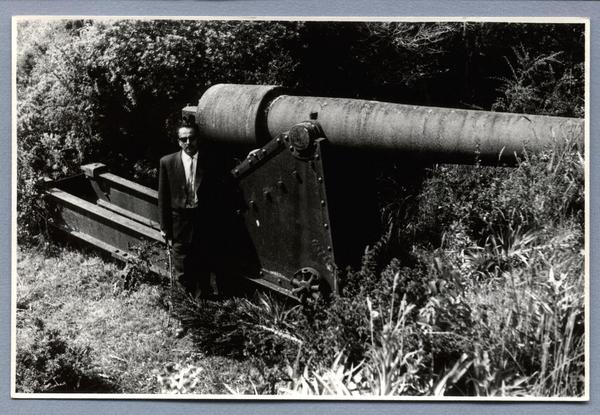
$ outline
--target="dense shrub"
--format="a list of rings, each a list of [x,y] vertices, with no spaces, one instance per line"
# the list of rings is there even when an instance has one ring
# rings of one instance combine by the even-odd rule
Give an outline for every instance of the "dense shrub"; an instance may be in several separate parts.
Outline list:
[[[20,21],[17,30],[17,161],[18,236],[23,241],[42,232],[46,214],[41,210],[38,180],[44,176],[55,178],[78,172],[78,165],[91,161],[103,161],[113,171],[155,187],[158,158],[172,149],[172,126],[184,104],[196,102],[206,88],[218,82],[277,84],[320,95],[332,95],[420,104],[486,108],[581,117],[583,89],[583,25],[545,25],[461,23],[354,22],[111,20],[72,20],[40,21]]]
[[[79,166],[84,162],[101,161],[111,166],[111,170],[147,185],[156,186],[158,158],[172,149],[172,126],[180,117],[180,109],[187,103],[196,102],[206,87],[219,82],[289,84],[294,65],[283,46],[294,42],[298,23],[171,21],[104,21],[88,21],[22,22],[18,28],[20,51],[18,58],[17,78],[18,230],[20,240],[24,241],[39,234],[43,229],[45,214],[40,203],[41,187],[38,182],[45,176],[54,179],[79,172]]]

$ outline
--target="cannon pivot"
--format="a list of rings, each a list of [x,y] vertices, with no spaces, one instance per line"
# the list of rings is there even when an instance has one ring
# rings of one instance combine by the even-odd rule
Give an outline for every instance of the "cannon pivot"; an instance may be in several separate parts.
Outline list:
[[[285,136],[285,141],[292,155],[297,158],[303,160],[309,160],[315,157],[316,153],[316,147],[315,142],[320,137],[324,137],[324,134],[319,124],[313,121],[305,121],[293,126]]]

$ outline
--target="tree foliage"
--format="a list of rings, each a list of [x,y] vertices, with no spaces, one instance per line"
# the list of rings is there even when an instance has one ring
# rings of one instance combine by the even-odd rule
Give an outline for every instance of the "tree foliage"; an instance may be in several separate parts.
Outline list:
[[[209,86],[221,82],[284,85],[303,93],[349,97],[418,104],[581,116],[583,105],[583,25],[464,23],[246,21],[98,20],[23,21],[19,23],[17,34],[17,119],[19,236],[38,234],[40,230],[37,181],[43,176],[56,178],[77,172],[80,164],[91,161],[101,161],[110,165],[111,170],[151,186],[155,186],[157,158],[173,149],[171,127],[185,104],[195,103]]]

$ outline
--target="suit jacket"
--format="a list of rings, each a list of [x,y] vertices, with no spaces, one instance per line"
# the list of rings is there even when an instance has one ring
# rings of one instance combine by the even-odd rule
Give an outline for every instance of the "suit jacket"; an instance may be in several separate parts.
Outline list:
[[[246,208],[243,196],[236,181],[230,173],[230,167],[214,149],[199,152],[195,181],[198,204],[193,225],[182,220],[182,216],[177,214],[179,209],[185,208],[186,195],[185,184],[185,173],[180,151],[163,157],[160,161],[158,203],[161,228],[168,238],[176,242],[190,242],[194,238],[206,251],[217,252],[221,250],[232,250],[228,246],[239,237],[239,228],[243,226],[242,219],[239,213]],[[202,157],[209,153],[212,157]]]
[[[160,160],[158,200],[159,216],[161,228],[166,234],[168,239],[173,239],[174,233],[173,224],[173,217],[177,215],[178,210],[185,208],[186,204],[186,182],[185,173],[180,151],[164,156]],[[205,183],[206,177],[206,172],[200,154],[199,155],[196,169],[195,186],[195,190],[198,197],[199,208],[208,203],[206,199],[211,197],[204,189],[209,186]]]

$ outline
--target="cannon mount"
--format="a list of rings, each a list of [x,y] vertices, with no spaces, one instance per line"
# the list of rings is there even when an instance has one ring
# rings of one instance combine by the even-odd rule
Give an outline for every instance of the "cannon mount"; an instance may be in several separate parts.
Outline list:
[[[567,118],[413,106],[351,99],[308,97],[285,95],[282,88],[274,86],[220,84],[207,89],[197,105],[183,108],[181,117],[197,124],[204,139],[216,143],[225,143],[257,149],[229,172],[240,189],[240,203],[234,208],[243,226],[227,238],[238,243],[232,251],[238,275],[272,290],[300,300],[309,300],[324,292],[340,292],[339,268],[358,263],[366,246],[375,242],[381,234],[375,186],[368,179],[382,157],[407,157],[435,162],[511,165],[522,151],[541,151],[554,141],[573,136],[583,149],[583,120]],[[122,260],[132,258],[131,245],[141,241],[164,243],[159,230],[157,191],[111,174],[101,162],[82,166],[82,174],[46,183],[46,199],[54,213],[51,224],[75,238],[95,246]],[[166,274],[166,257],[159,249],[152,266],[155,272]]]

